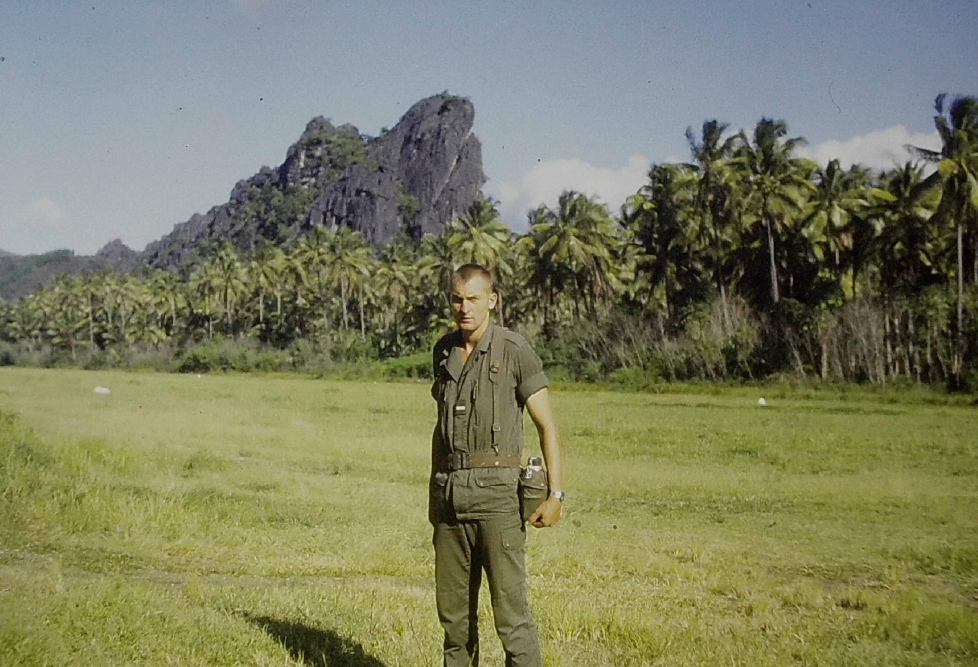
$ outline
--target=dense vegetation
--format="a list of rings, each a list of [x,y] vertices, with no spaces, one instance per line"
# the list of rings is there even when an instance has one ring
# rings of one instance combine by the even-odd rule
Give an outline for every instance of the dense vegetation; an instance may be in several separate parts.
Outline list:
[[[583,194],[566,191],[555,205],[529,211],[527,233],[514,235],[499,219],[493,201],[479,200],[440,235],[399,239],[376,251],[352,230],[319,228],[289,245],[258,244],[248,258],[238,255],[230,244],[221,245],[185,275],[156,271],[134,276],[108,272],[64,278],[15,303],[0,304],[0,360],[122,364],[153,355],[187,371],[213,368],[221,340],[232,340],[273,368],[300,366],[311,356],[349,362],[420,355],[450,323],[443,291],[452,267],[469,260],[484,263],[497,272],[503,297],[500,319],[537,340],[554,372],[585,379],[619,377],[634,384],[687,379],[736,380],[787,374],[883,384],[900,379],[978,390],[978,98],[948,98],[937,97],[935,122],[943,143],[939,151],[916,150],[918,160],[879,174],[833,161],[823,167],[795,155],[803,139],[789,137],[785,122],[763,118],[751,132],[730,133],[726,124],[713,120],[687,132],[692,162],[653,165],[647,182],[616,215]]]

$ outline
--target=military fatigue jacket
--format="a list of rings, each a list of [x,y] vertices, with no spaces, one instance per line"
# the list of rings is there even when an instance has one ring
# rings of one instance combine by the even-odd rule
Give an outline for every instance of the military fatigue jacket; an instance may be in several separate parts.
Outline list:
[[[450,469],[449,461],[453,452],[511,454],[522,457],[523,441],[523,408],[528,398],[549,384],[540,359],[522,336],[491,323],[466,363],[461,332],[456,331],[445,336],[436,344],[433,354],[434,381],[431,392],[438,404],[438,422],[433,439],[432,466],[429,500],[429,518],[433,523],[447,521],[481,519],[519,511],[518,485],[519,467]],[[501,367],[498,372],[497,416],[493,414],[493,383],[490,378],[490,348],[497,345],[503,346]],[[492,438],[494,420],[499,429]]]

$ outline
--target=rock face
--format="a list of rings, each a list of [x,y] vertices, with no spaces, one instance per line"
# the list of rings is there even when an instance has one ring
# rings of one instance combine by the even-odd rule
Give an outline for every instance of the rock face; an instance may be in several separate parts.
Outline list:
[[[103,246],[96,254],[95,258],[114,270],[127,272],[132,270],[139,264],[140,258],[139,254],[130,248],[117,238]]]
[[[469,100],[444,93],[417,102],[392,129],[375,138],[364,136],[352,125],[335,126],[323,117],[312,119],[298,141],[288,149],[284,162],[276,168],[263,167],[257,174],[234,185],[229,201],[174,227],[173,232],[147,246],[141,257],[146,263],[163,268],[187,267],[219,241],[231,241],[240,252],[249,253],[258,242],[286,243],[318,225],[349,227],[362,233],[373,245],[380,246],[403,232],[416,237],[443,229],[455,214],[463,212],[473,202],[485,181],[479,140],[471,132],[475,110]]]
[[[462,212],[473,202],[486,179],[482,171],[481,144],[471,132],[475,112],[469,101],[442,94],[423,100],[414,105],[394,128],[369,144],[368,161],[352,166],[344,177],[327,187],[312,205],[308,225],[348,226],[360,232],[376,246],[385,243],[404,231],[414,236],[440,231],[453,216]]]

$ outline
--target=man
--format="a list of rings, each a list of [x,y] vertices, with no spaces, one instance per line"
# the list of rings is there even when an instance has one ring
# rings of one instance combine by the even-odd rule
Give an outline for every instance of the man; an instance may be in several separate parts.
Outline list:
[[[478,599],[483,569],[488,578],[496,630],[503,644],[507,667],[543,667],[536,626],[528,605],[524,551],[526,534],[521,514],[518,487],[523,444],[523,407],[527,409],[537,428],[549,477],[550,495],[526,522],[538,528],[553,526],[559,521],[563,499],[561,453],[542,364],[523,337],[491,323],[498,298],[490,272],[476,264],[465,264],[453,274],[449,296],[457,330],[443,337],[433,349],[434,381],[431,392],[438,403],[438,421],[433,434],[429,510],[435,554],[436,598],[439,617],[445,632],[444,666],[463,667],[479,665]]]

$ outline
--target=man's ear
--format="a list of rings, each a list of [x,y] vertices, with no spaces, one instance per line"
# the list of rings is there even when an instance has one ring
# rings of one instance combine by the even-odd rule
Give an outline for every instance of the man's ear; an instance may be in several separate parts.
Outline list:
[[[499,295],[497,291],[493,291],[490,295],[489,304],[489,309],[492,310],[495,308],[498,302]]]

